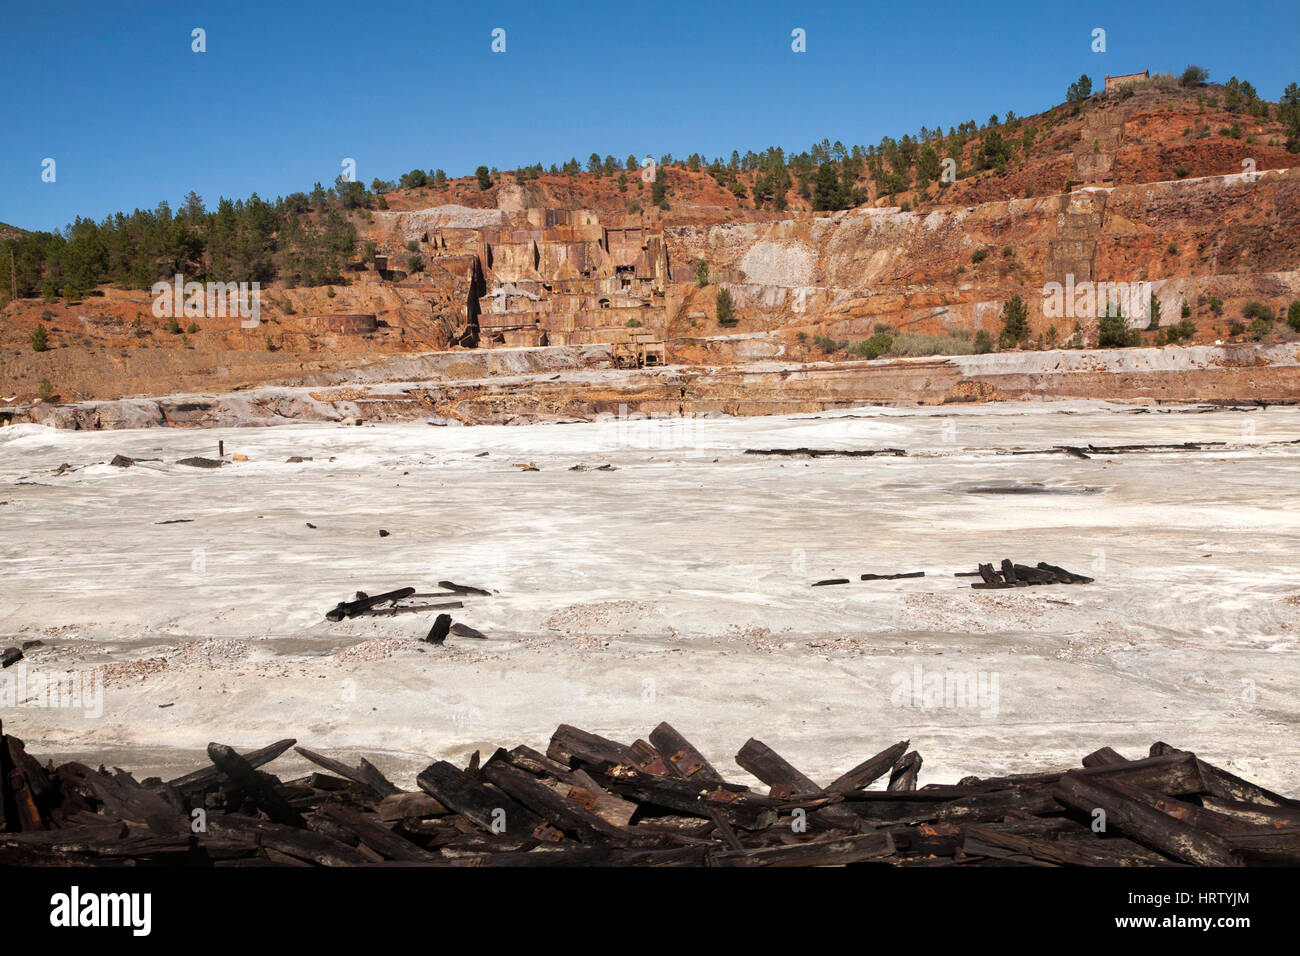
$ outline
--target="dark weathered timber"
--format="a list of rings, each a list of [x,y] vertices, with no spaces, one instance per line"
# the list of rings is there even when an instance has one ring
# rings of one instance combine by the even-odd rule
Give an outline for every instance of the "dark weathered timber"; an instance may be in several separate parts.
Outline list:
[[[892,580],[925,577],[925,571],[917,571],[915,572],[908,572],[884,574],[865,573],[860,576],[860,580],[864,581],[885,580]]]
[[[820,794],[823,788],[796,768],[765,744],[754,738],[750,738],[737,753],[735,759],[738,765],[766,784],[773,787],[788,786],[797,794]]]
[[[703,785],[722,782],[722,777],[693,745],[666,722],[662,722],[652,732],[649,739],[660,753],[669,772],[680,778],[691,780]],[[709,807],[708,814],[721,838],[734,850],[742,850],[743,846],[734,830],[719,811]]]
[[[1081,762],[1084,767],[1110,766],[1129,762],[1128,760],[1110,747],[1103,747],[1085,756]]]
[[[830,579],[825,579],[814,582],[811,586],[816,587],[846,584],[850,583],[850,579],[846,578],[832,578]]]
[[[669,767],[677,770],[679,776],[696,781],[710,783],[720,783],[724,779],[702,754],[683,736],[666,722],[662,722],[650,733],[650,741],[660,753]]]
[[[451,626],[450,633],[456,636],[469,638],[487,640],[487,635],[463,623],[458,622]]]
[[[622,837],[625,831],[612,825],[594,813],[573,802],[526,773],[502,761],[483,766],[482,777],[561,831],[583,843],[594,843]]]
[[[903,756],[892,771],[887,786],[887,791],[911,791],[916,789],[919,772],[923,761],[918,751],[911,751]]]
[[[987,778],[966,778],[963,783],[975,788],[994,789],[1021,786],[1052,786],[1066,773],[1081,775],[1088,779],[1116,779],[1135,786],[1170,795],[1200,794],[1208,788],[1194,754],[1179,752],[1153,758],[1065,771],[1029,774],[1021,774]]]
[[[1022,582],[1016,575],[1013,562],[1009,559],[1003,559],[1001,562],[1001,572],[1003,580],[1008,584],[1020,586],[1028,582]]]
[[[443,613],[437,616],[430,630],[424,639],[426,643],[438,644],[442,644],[445,640],[451,628],[452,623],[452,619],[449,614]]]
[[[860,835],[813,839],[805,842],[751,850],[709,851],[709,863],[714,866],[738,867],[837,866],[885,858],[895,854],[895,844],[889,832],[879,831]]]
[[[327,757],[302,747],[294,747],[295,751],[308,760],[342,777],[366,787],[381,799],[402,791],[385,778],[381,772],[365,759],[361,758],[358,767],[354,768],[332,758]]]
[[[464,604],[460,601],[421,605],[404,605],[385,608],[376,608],[360,611],[356,616],[394,616],[411,613],[422,613],[433,610],[452,609],[462,608]]]
[[[167,785],[181,792],[205,789],[218,783],[224,774],[214,766],[209,766],[169,781]],[[288,738],[242,755],[244,760],[253,768],[262,766],[276,759],[296,743],[296,739]]]
[[[467,818],[490,833],[507,833],[517,836],[529,836],[543,823],[541,818],[502,792],[488,787],[468,774],[446,761],[437,761],[420,773],[416,779],[420,788],[446,806]]]
[[[848,771],[829,785],[826,790],[833,793],[845,793],[850,791],[863,789],[895,767],[907,751],[910,741],[903,740],[884,750]]]
[[[1077,574],[1070,572],[1063,568],[1043,562],[1038,562],[1037,567],[1042,570],[1048,571],[1056,575],[1060,583],[1075,584],[1082,584],[1093,583],[1093,578]]]
[[[447,815],[450,811],[434,798],[422,792],[396,794],[383,798],[376,809],[380,822],[392,823],[405,819]]]
[[[1199,798],[1201,804],[1205,809],[1246,822],[1282,829],[1300,827],[1300,810],[1291,808],[1233,800],[1203,793]]]
[[[248,794],[273,822],[291,826],[304,826],[304,821],[300,814],[290,806],[277,789],[272,779],[250,767],[248,762],[231,747],[213,742],[207,745],[208,756],[217,768]]]
[[[762,830],[771,826],[776,820],[779,803],[763,796],[722,787],[710,788],[694,782],[671,777],[660,777],[633,770],[618,770],[617,775],[593,771],[592,775],[606,788],[619,795],[642,804],[650,804],[694,816],[710,818],[709,809],[715,809],[734,827],[749,830]]]
[[[568,765],[585,764],[589,766],[618,765],[638,767],[638,758],[631,748],[609,739],[563,723],[555,731],[548,747],[547,757]]]
[[[978,572],[984,584],[992,585],[1004,585],[1005,583],[991,563],[980,563],[978,566]]]
[[[1096,867],[1177,866],[1182,865],[1123,838],[1102,838],[1052,841],[1024,836],[980,826],[966,826],[967,837],[1060,866],[1081,866]]]
[[[457,584],[453,582],[444,580],[438,582],[438,586],[456,594],[482,596],[492,596],[492,592],[488,590],[471,586]]]
[[[872,457],[876,456],[899,457],[906,457],[907,453],[904,449],[892,448],[868,449],[819,449],[800,447],[798,448],[746,449],[744,453],[750,455],[821,458],[822,457]]]
[[[897,827],[888,831],[900,856],[932,856],[955,857],[962,849],[965,842],[965,833],[961,828],[950,824],[940,823],[916,827]]]
[[[373,816],[335,802],[326,801],[316,811],[356,834],[359,841],[387,860],[399,860],[423,862],[432,862],[438,860],[436,855],[420,848],[381,825]]]
[[[105,817],[146,826],[150,831],[162,837],[189,832],[189,820],[158,795],[126,779],[97,772],[78,764],[65,764],[64,767],[77,768],[96,799],[101,803],[101,810]]]
[[[407,587],[349,602],[340,602],[337,606],[326,613],[326,618],[331,621],[340,621],[347,617],[354,617],[383,603],[400,600],[409,597],[415,593],[415,587]]]
[[[203,846],[211,837],[239,840],[282,852],[299,859],[326,866],[355,866],[373,863],[374,858],[348,845],[311,830],[294,828],[235,814],[208,815],[208,835],[199,834],[199,845]]]
[[[1056,799],[1090,816],[1098,809],[1105,811],[1108,831],[1113,827],[1130,838],[1174,859],[1195,865],[1216,866],[1240,866],[1240,858],[1223,838],[1185,823],[1121,792],[1100,779],[1088,779],[1077,771],[1063,775],[1051,792]]]
[[[499,852],[463,857],[448,862],[452,867],[597,867],[684,866],[697,867],[705,865],[708,848],[703,845],[668,849],[630,849],[578,846],[562,849],[538,849],[525,852]]]

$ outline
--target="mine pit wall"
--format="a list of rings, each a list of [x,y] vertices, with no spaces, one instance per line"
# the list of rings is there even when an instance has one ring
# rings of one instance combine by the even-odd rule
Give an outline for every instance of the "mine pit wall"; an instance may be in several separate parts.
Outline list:
[[[927,212],[857,210],[822,219],[667,228],[665,238],[678,282],[686,281],[685,267],[702,258],[709,262],[711,282],[731,286],[742,317],[764,329],[823,326],[831,336],[868,333],[877,321],[933,334],[953,329],[998,331],[1001,303],[1015,293],[1025,298],[1034,335],[1054,325],[1063,340],[1072,332],[1076,317],[1044,316],[1043,284],[1073,275],[1076,282],[1151,282],[1162,304],[1162,326],[1179,322],[1184,298],[1200,320],[1210,318],[1195,297],[1204,292],[1224,299],[1226,318],[1235,316],[1229,298],[1272,300],[1300,297],[1300,228],[1300,168],[1260,173],[1253,183],[1234,175],[1108,188],[1083,188],[1072,193]],[[680,328],[689,306],[680,286],[670,300],[669,325]],[[983,263],[973,264],[971,255],[982,248],[989,254]],[[1086,332],[1095,328],[1095,319],[1080,321]]]
[[[570,362],[578,355],[597,365],[607,366],[608,349],[546,349],[473,353],[477,359],[512,355],[520,375],[430,382],[346,384],[311,389],[265,388],[223,396],[192,396],[4,409],[10,419],[70,428],[194,427],[338,420],[350,417],[397,421],[436,415],[470,424],[509,423],[636,413],[659,415],[695,414],[762,415],[802,413],[870,405],[939,405],[970,402],[1094,399],[1176,402],[1300,402],[1300,345],[1281,345],[1007,353],[947,358],[781,366],[770,364],[723,368],[679,366],[613,375],[541,375],[547,353],[563,353]],[[464,368],[442,367],[442,373],[473,373],[486,366],[474,363]],[[397,360],[388,361],[388,373],[400,370]]]

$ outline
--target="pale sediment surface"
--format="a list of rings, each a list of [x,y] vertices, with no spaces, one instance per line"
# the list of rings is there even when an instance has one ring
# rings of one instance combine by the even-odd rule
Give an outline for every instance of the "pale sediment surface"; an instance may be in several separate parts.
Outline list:
[[[462,762],[472,749],[527,743],[542,750],[561,721],[630,742],[667,719],[738,780],[731,755],[754,734],[822,782],[905,736],[925,757],[921,783],[1077,763],[1079,756],[1106,744],[1133,758],[1162,738],[1277,790],[1300,792],[1296,744],[1300,445],[1300,409],[1227,410],[1155,409],[1072,402],[836,412],[775,418],[468,427],[410,424],[76,433],[23,424],[0,429],[0,636],[4,646],[43,641],[0,677],[0,720],[39,757],[77,756],[146,773],[175,774],[201,766],[209,739],[249,748],[289,735],[314,750],[368,756],[406,788],[430,757]],[[358,590],[436,589],[441,578],[497,590],[451,613],[491,638],[423,645],[433,613],[327,622],[323,613]],[[1002,559],[1057,564],[1097,579],[1093,584],[978,592],[952,573]],[[103,681],[102,707],[46,707],[31,699],[42,677],[70,673]],[[1099,455],[1009,454],[1017,449],[1189,441],[1228,442],[1210,450]],[[807,458],[744,455],[745,448],[906,448],[907,457]],[[925,695],[932,674],[973,681],[977,700]],[[217,442],[249,459],[209,470],[175,464],[179,458],[216,455]],[[859,574],[916,570],[926,577],[861,583]],[[269,767],[282,775],[306,765],[292,754]],[[116,453],[142,460],[127,469],[106,464]],[[852,577],[849,585],[810,588],[813,580]]]

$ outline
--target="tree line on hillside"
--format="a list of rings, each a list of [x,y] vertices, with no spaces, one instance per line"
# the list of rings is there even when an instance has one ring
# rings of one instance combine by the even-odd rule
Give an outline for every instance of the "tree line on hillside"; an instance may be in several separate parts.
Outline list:
[[[344,268],[356,259],[358,219],[369,218],[373,209],[387,209],[386,193],[398,188],[446,188],[449,181],[445,171],[413,169],[393,181],[374,179],[369,186],[339,176],[332,185],[266,202],[255,193],[246,200],[221,199],[212,211],[192,191],[174,213],[166,201],[155,209],[113,214],[100,222],[80,217],[61,231],[28,233],[0,240],[0,295],[70,297],[101,283],[144,289],[179,272],[198,281],[283,281],[291,285],[318,285],[341,282]],[[761,209],[786,210],[791,188],[816,211],[843,210],[866,202],[874,195],[890,198],[914,190],[922,202],[937,198],[952,182],[986,170],[1000,171],[1029,156],[1036,143],[1091,96],[1092,80],[1084,74],[1067,89],[1068,108],[1050,110],[1032,122],[1009,112],[979,125],[972,119],[947,129],[922,127],[916,135],[884,136],[877,145],[849,147],[826,139],[793,156],[776,146],[712,159],[695,152],[679,163],[670,155],[660,156],[651,177],[651,203],[667,210],[674,167],[707,172],[723,189]],[[1223,109],[1283,123],[1288,150],[1300,153],[1300,87],[1290,83],[1274,110],[1249,82],[1233,77],[1223,87]],[[644,162],[631,153],[623,160],[593,152],[584,166],[576,157],[549,167],[551,175],[614,177],[621,192],[641,173]],[[1153,77],[1152,82],[1177,82],[1190,89],[1206,84],[1208,72],[1190,65],[1180,79]],[[482,165],[475,172],[479,188],[487,191],[499,181],[500,171]],[[534,180],[545,171],[541,162],[514,170],[518,182]]]

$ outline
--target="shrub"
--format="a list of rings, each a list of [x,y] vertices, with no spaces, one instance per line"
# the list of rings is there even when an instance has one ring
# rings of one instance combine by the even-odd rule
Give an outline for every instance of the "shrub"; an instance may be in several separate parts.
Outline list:
[[[1244,334],[1246,327],[1240,320],[1233,320],[1229,326],[1229,332],[1230,336],[1238,336]]]
[[[1215,296],[1210,296],[1208,300],[1208,306],[1213,314],[1217,316],[1222,314],[1223,309],[1221,299]]]
[[[52,398],[54,393],[52,385],[48,378],[43,378],[39,384],[38,389],[38,393],[39,397],[42,402],[49,402]]]
[[[1189,175],[1190,170],[1187,167],[1180,164],[1175,167],[1175,173],[1178,178],[1184,178]]]
[[[186,333],[192,334],[196,333],[200,331],[199,325],[195,322],[190,322],[186,329]]]
[[[38,352],[42,352],[48,350],[48,334],[44,324],[38,324],[35,330],[30,336],[30,341],[33,351]]]
[[[813,344],[823,352],[829,354],[841,350],[845,344],[837,342],[829,336],[822,335],[813,337]]]
[[[166,331],[172,334],[180,334],[182,330],[177,319],[173,316],[168,318],[165,324]]]
[[[1014,252],[1013,247],[1007,246],[1002,249],[1001,255],[1005,258],[1011,258],[1014,256]]]
[[[1187,302],[1184,300],[1181,307],[1181,316],[1183,319],[1187,319],[1191,317],[1192,313],[1191,309]]]
[[[986,354],[993,351],[994,343],[992,334],[988,330],[982,329],[974,335],[974,350],[975,354]]]
[[[77,289],[70,284],[66,284],[62,290],[62,295],[65,300],[69,302],[78,301],[80,297]]]
[[[268,352],[273,352],[278,350],[274,343],[270,334],[267,334],[265,338],[265,347]]]
[[[892,333],[878,330],[869,338],[854,345],[851,351],[856,355],[868,359],[876,359],[890,351],[895,342]]]
[[[486,190],[492,187],[492,180],[488,167],[482,165],[477,168],[475,173],[480,190]]]
[[[627,320],[625,324],[626,327],[633,328],[641,327],[642,325],[641,321],[635,318],[632,318]]]
[[[697,283],[700,287],[706,287],[709,283],[709,269],[708,264],[705,260],[701,259],[696,262],[695,272]]]
[[[715,299],[718,325],[725,327],[733,327],[738,323],[738,319],[735,315],[732,297],[728,289],[720,288],[717,292]]]
[[[972,253],[971,258],[972,264],[978,264],[986,259],[988,255],[988,251],[985,249],[977,249]]]
[[[1021,297],[1017,294],[1010,299],[1005,301],[1001,316],[1003,326],[999,341],[1001,347],[1015,347],[1028,339],[1030,334],[1028,319],[1028,309]]]
[[[1180,254],[1180,246],[1175,242],[1171,242],[1167,248],[1167,253],[1172,256],[1176,256]]]
[[[1276,316],[1274,310],[1270,307],[1260,302],[1252,300],[1247,303],[1243,306],[1242,313],[1243,318],[1254,320],[1270,325],[1274,322]]]
[[[1202,67],[1195,65],[1188,65],[1184,71],[1180,79],[1181,85],[1185,87],[1199,86],[1205,84],[1208,80],[1209,74],[1207,70]]]
[[[409,272],[413,274],[421,271],[424,267],[424,261],[419,254],[413,255],[407,257],[406,262]]]
[[[1300,331],[1300,300],[1296,300],[1291,303],[1289,307],[1286,320],[1289,327],[1296,331]]]
[[[1133,336],[1124,318],[1121,310],[1108,304],[1107,313],[1098,320],[1098,345],[1102,348],[1124,347],[1132,344]]]

